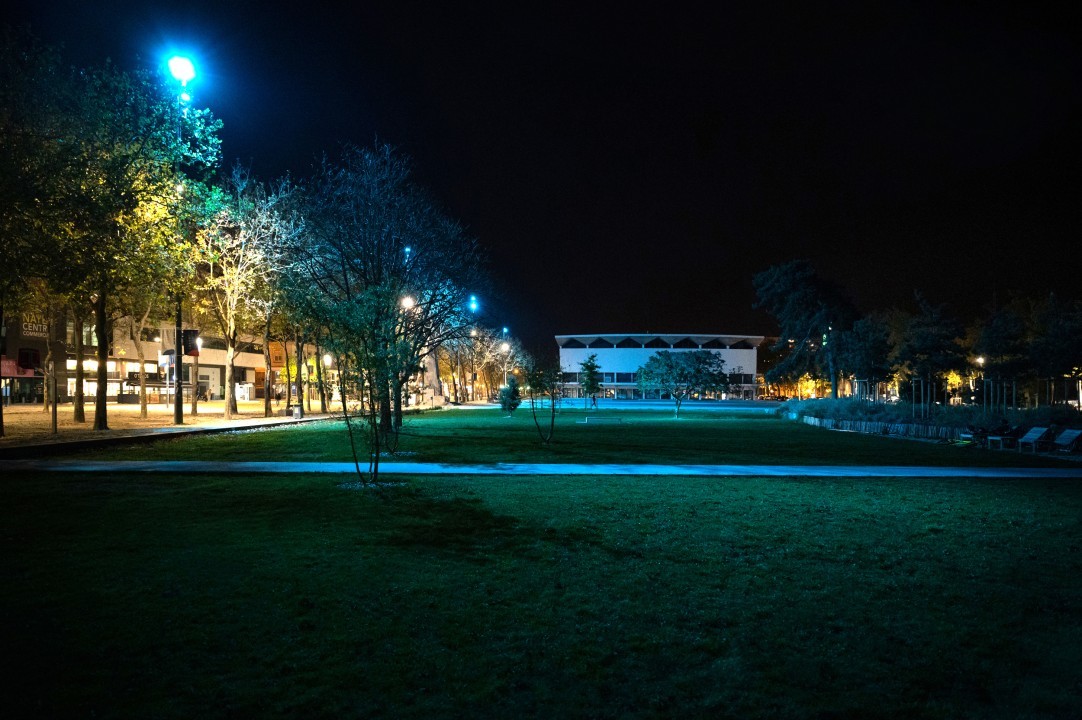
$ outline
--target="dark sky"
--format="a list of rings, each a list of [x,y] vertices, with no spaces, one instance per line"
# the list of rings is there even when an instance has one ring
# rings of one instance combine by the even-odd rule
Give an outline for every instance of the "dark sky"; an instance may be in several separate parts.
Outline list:
[[[171,45],[192,51],[202,74],[193,94],[223,120],[225,158],[250,163],[259,175],[306,175],[318,155],[335,153],[340,142],[388,141],[413,158],[418,179],[489,249],[495,286],[484,300],[491,326],[507,325],[532,347],[551,348],[554,333],[652,331],[771,334],[772,320],[753,308],[752,276],[773,264],[802,256],[849,290],[862,310],[912,305],[915,289],[966,318],[1013,293],[1077,296],[1082,285],[1080,107],[1082,4],[1021,2],[663,3],[641,10],[622,4],[346,3],[334,10],[321,3],[273,2],[98,3],[27,2],[8,21],[29,21],[40,38],[66,44],[71,62],[156,63]]]

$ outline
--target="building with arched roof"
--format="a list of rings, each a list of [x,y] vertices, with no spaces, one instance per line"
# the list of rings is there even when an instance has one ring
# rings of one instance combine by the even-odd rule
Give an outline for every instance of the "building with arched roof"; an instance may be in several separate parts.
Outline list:
[[[616,399],[636,399],[644,397],[637,385],[636,372],[658,351],[676,352],[706,350],[720,355],[730,376],[729,397],[754,399],[757,373],[757,349],[764,340],[764,336],[708,334],[643,333],[639,334],[581,334],[556,336],[565,385],[565,394],[570,397],[581,397],[578,381],[579,364],[591,355],[596,355],[602,377],[602,396]]]

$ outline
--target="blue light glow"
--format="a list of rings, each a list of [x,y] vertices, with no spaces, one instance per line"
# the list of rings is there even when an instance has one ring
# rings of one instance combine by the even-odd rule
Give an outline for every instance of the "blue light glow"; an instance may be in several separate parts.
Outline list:
[[[168,66],[170,71],[174,78],[181,82],[182,86],[184,86],[195,77],[195,71],[194,66],[190,59],[182,56],[173,56],[168,61]]]

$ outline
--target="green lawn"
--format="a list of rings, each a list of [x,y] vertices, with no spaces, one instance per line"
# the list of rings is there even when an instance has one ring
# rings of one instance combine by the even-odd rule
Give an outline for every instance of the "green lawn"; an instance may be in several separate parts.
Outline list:
[[[436,476],[366,491],[344,490],[329,476],[37,475],[9,478],[0,486],[1,602],[8,670],[0,707],[2,717],[442,717],[1073,718],[1082,715],[1082,485],[1073,480],[1002,480]],[[202,457],[218,449],[299,457],[319,442],[333,455],[332,437],[310,427],[280,435],[267,432],[167,444]],[[805,435],[804,427],[727,418],[708,425],[751,443],[760,431]],[[661,445],[692,448],[696,421],[680,422]],[[455,431],[447,414],[431,426],[425,448],[435,448],[439,427],[465,444],[471,428]],[[837,453],[834,437],[880,446],[882,440],[808,429]],[[967,454],[972,451],[887,440],[888,447]],[[494,434],[497,420],[477,419]]]
[[[564,410],[559,417],[552,447],[542,447],[528,408],[522,408],[509,419],[497,410],[442,411],[407,417],[401,436],[398,456],[386,456],[387,460],[460,463],[541,462],[720,464],[851,464],[949,466],[1062,466],[1065,461],[1009,451],[988,452],[976,447],[961,448],[933,443],[828,431],[768,415],[727,415],[709,412],[687,412],[677,421],[669,413],[625,411],[601,414],[622,418],[617,425],[583,425],[584,411]],[[102,458],[129,458],[251,460],[314,460],[347,461],[352,458],[343,423],[330,421],[282,430],[262,430],[244,434],[244,442],[236,442],[236,435],[192,437],[148,446],[110,449],[95,455]]]

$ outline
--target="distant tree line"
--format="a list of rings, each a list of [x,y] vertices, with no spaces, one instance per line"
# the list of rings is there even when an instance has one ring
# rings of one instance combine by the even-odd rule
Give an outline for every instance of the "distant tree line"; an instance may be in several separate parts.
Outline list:
[[[775,317],[781,333],[777,343],[766,352],[775,354],[765,378],[769,383],[795,382],[803,378],[826,381],[834,398],[847,386],[854,395],[874,401],[882,399],[881,387],[892,382],[902,399],[909,400],[922,415],[928,415],[937,403],[966,402],[1000,408],[1063,402],[1082,377],[1082,304],[1076,299],[1014,297],[988,308],[984,316],[967,325],[951,314],[947,306],[932,304],[919,294],[915,295],[916,310],[889,309],[862,315],[839,286],[822,278],[807,260],[795,260],[769,268],[754,277],[757,305]]]

